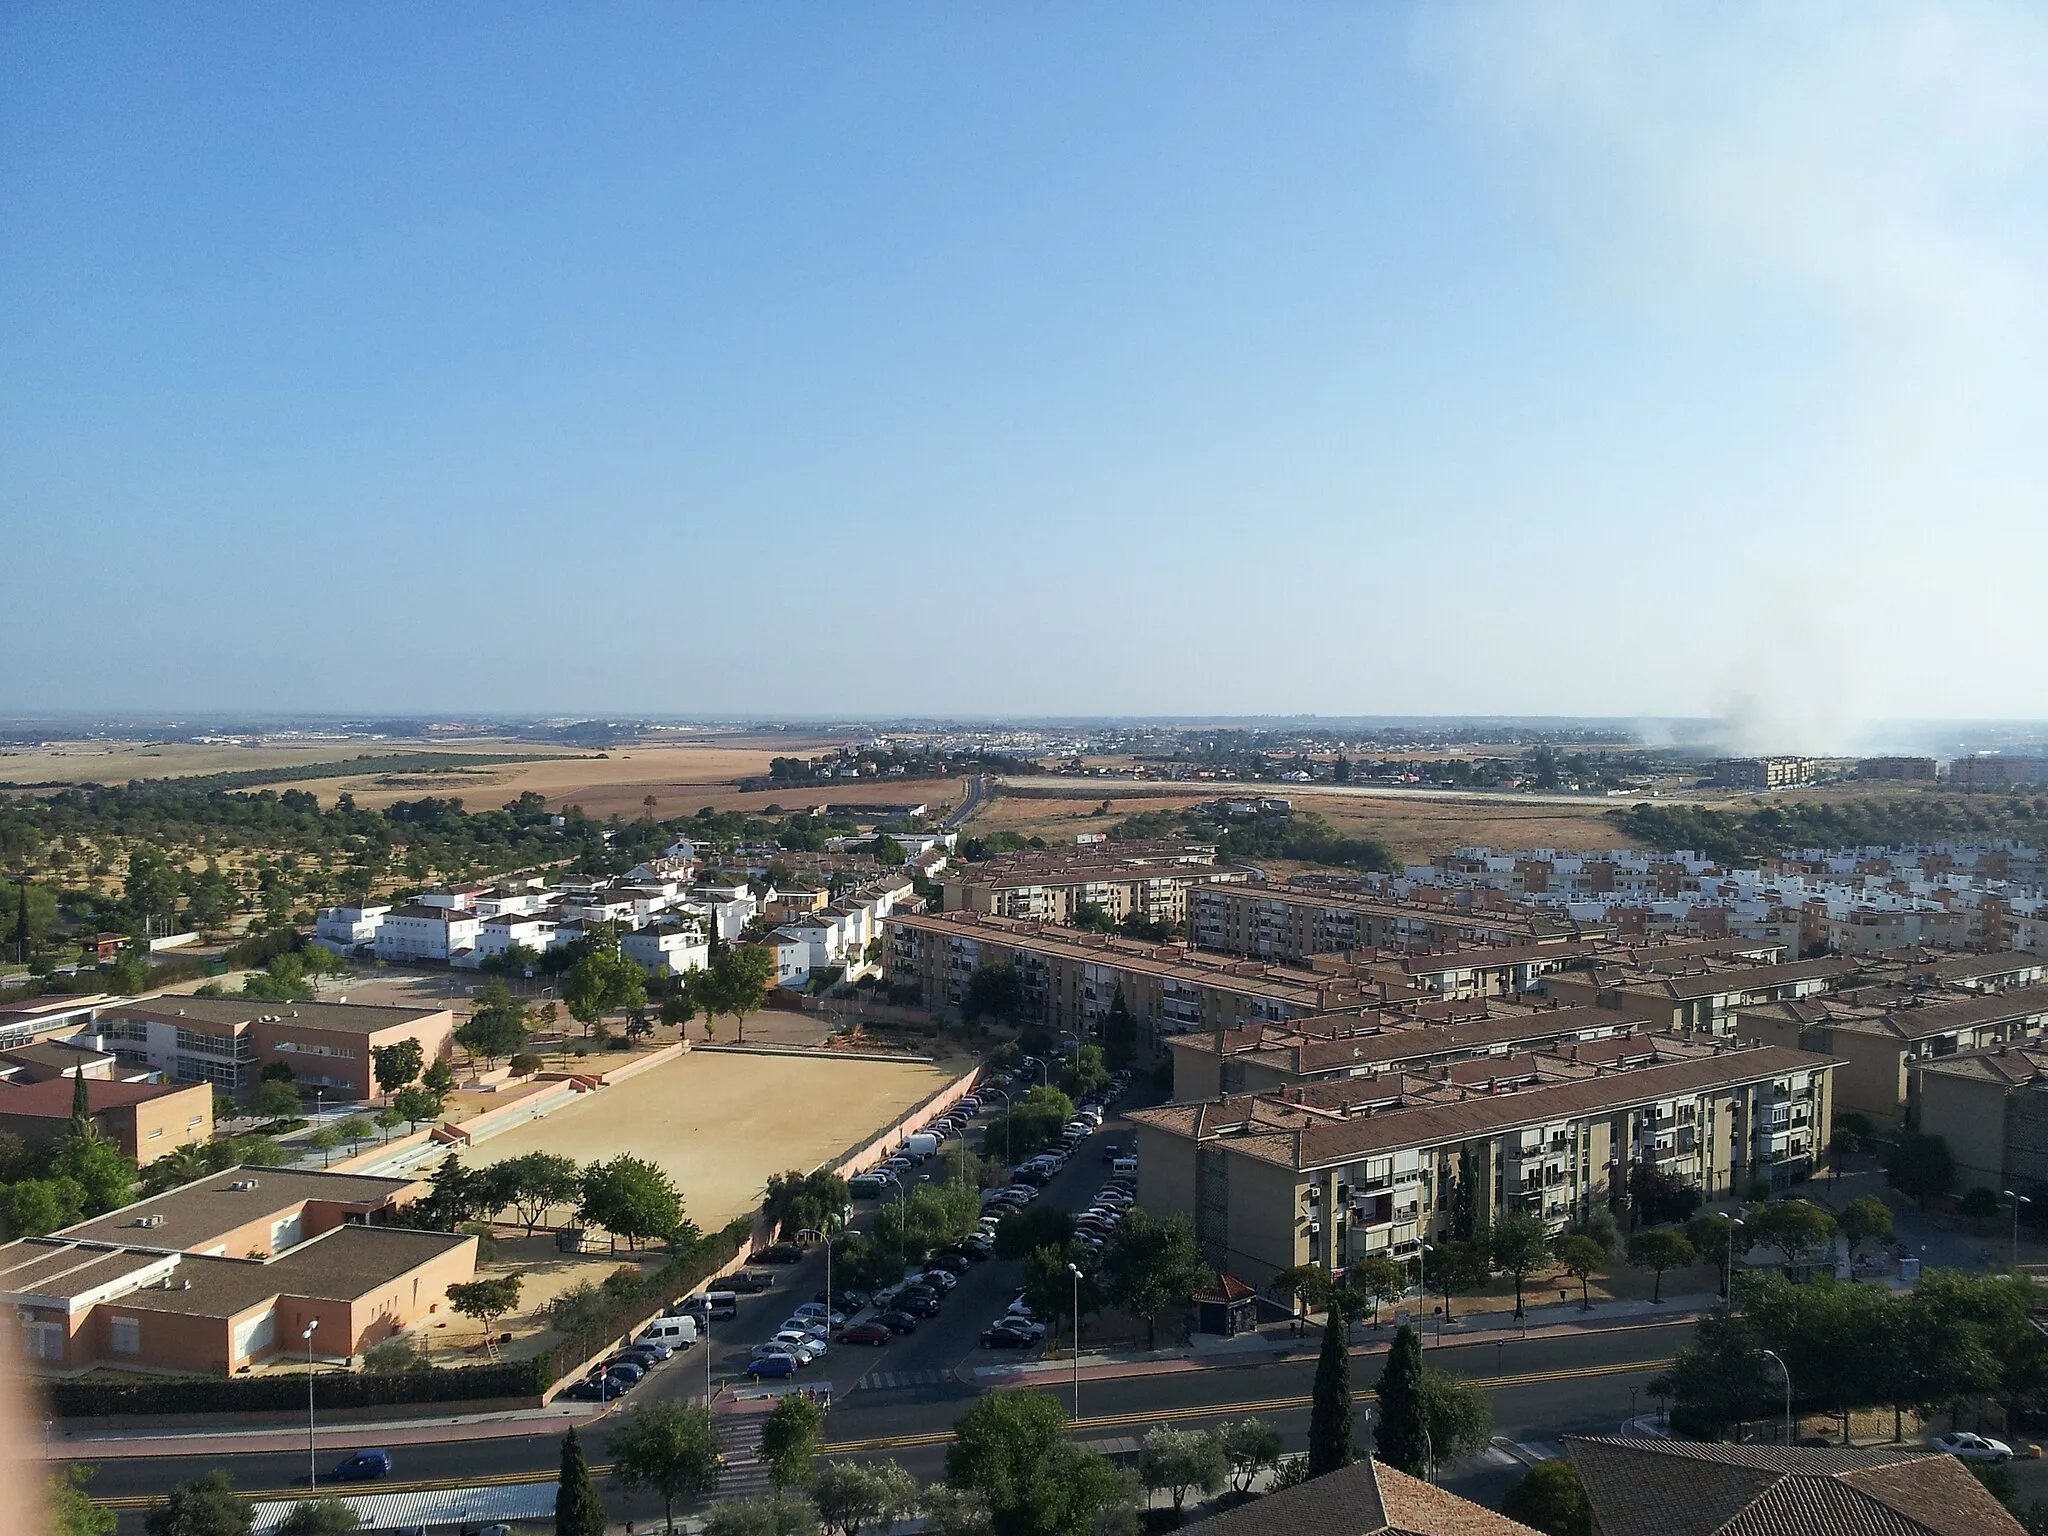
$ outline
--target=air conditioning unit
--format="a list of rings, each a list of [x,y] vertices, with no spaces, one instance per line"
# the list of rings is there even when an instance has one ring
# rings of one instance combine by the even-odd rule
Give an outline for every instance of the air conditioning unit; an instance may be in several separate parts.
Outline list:
[[[161,1214],[147,1214],[138,1218],[135,1223],[138,1227],[149,1228],[155,1228],[163,1225],[166,1218]]]
[[[229,1187],[234,1191],[253,1191],[259,1187],[259,1181],[253,1178],[233,1181]]]

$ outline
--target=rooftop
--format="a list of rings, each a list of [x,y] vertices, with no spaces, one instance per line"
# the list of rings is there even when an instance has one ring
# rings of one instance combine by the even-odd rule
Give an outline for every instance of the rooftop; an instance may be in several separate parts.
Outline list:
[[[1584,1485],[1600,1536],[2005,1536],[2022,1536],[2022,1528],[1958,1459],[1913,1449],[1848,1448],[1810,1449],[1752,1445],[1697,1444],[1668,1440],[1565,1438],[1565,1448]]]
[[[265,1261],[197,1255],[183,1256],[163,1289],[142,1289],[119,1298],[124,1308],[220,1318],[232,1317],[279,1294],[350,1302],[443,1253],[477,1241],[474,1235],[351,1224],[337,1227]]]
[[[102,1011],[105,1017],[147,1019],[195,1028],[239,1027],[263,1019],[292,1021],[309,1028],[366,1035],[440,1017],[447,1009],[312,1001],[278,1002],[243,998],[166,995]]]
[[[41,1082],[13,1084],[0,1082],[0,1115],[15,1115],[56,1120],[67,1118],[72,1114],[77,1078],[52,1078]],[[84,1081],[91,1113],[126,1107],[205,1085],[128,1082],[87,1077]]]
[[[1538,1536],[1529,1527],[1367,1457],[1347,1467],[1289,1489],[1277,1491],[1201,1522],[1197,1528],[1207,1536]]]
[[[390,1204],[417,1187],[414,1181],[325,1171],[267,1168],[237,1168],[226,1170],[62,1230],[58,1237],[168,1250],[192,1250],[208,1245],[250,1222],[287,1213],[312,1200],[367,1210]],[[139,1224],[144,1217],[164,1218],[148,1228]],[[235,1189],[237,1183],[254,1184],[253,1188]]]

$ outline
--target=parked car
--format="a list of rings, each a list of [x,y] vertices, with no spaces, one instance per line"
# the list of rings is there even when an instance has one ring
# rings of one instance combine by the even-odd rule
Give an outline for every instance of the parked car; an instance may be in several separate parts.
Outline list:
[[[838,1337],[841,1343],[879,1347],[888,1344],[894,1335],[890,1327],[878,1320],[852,1324],[842,1329]]]
[[[821,1335],[806,1329],[784,1329],[775,1336],[774,1342],[787,1344],[800,1352],[808,1354],[812,1360],[824,1356],[828,1351],[826,1339]]]
[[[393,1471],[394,1462],[388,1451],[381,1449],[367,1449],[358,1451],[337,1464],[329,1474],[331,1480],[338,1481],[371,1480],[387,1476]]]
[[[636,1384],[647,1375],[647,1367],[628,1360],[616,1358],[604,1364],[603,1371],[605,1376],[623,1379]]]
[[[650,1371],[660,1360],[651,1348],[635,1345],[619,1352],[613,1359],[613,1363],[628,1363],[638,1366],[644,1371]]]
[[[933,1254],[928,1261],[928,1268],[942,1270],[957,1277],[965,1275],[972,1268],[972,1261],[962,1247],[952,1247]]]
[[[608,1388],[601,1379],[593,1378],[574,1383],[560,1395],[565,1398],[577,1401],[603,1401],[619,1394]]]
[[[1934,1437],[1930,1443],[1934,1449],[1968,1461],[1979,1461],[2003,1464],[2013,1458],[2012,1448],[2004,1442],[1969,1432],[1958,1432]]]
[[[991,1323],[990,1328],[1002,1328],[1026,1333],[1034,1340],[1044,1339],[1048,1325],[1027,1315],[1007,1314]]]
[[[747,1270],[741,1270],[728,1277],[724,1288],[735,1292],[752,1294],[767,1290],[774,1284],[774,1276]],[[797,1257],[802,1257],[799,1249]]]
[[[814,1294],[813,1304],[822,1305],[830,1301],[836,1312],[850,1315],[868,1305],[870,1300],[864,1292],[842,1289],[830,1298],[822,1288]]]
[[[916,1317],[928,1318],[938,1316],[942,1310],[939,1298],[933,1293],[926,1291],[913,1291],[897,1298],[896,1310],[909,1313]]]
[[[959,1282],[958,1277],[945,1267],[935,1267],[928,1270],[919,1278],[942,1296],[949,1293]]]
[[[801,1304],[793,1310],[792,1316],[800,1319],[811,1320],[828,1320],[834,1325],[844,1322],[845,1318],[838,1310],[829,1309],[823,1301],[819,1300]]]
[[[795,1243],[783,1242],[772,1245],[758,1256],[762,1261],[775,1264],[794,1264],[802,1261],[805,1256],[805,1248]]]
[[[906,1311],[892,1308],[878,1314],[874,1321],[886,1328],[893,1334],[901,1335],[913,1333],[917,1330],[919,1318]]]
[[[1023,1329],[997,1325],[983,1332],[980,1341],[982,1348],[1029,1348],[1037,1341]]]
[[[755,1380],[792,1377],[797,1373],[798,1365],[796,1359],[783,1355],[768,1355],[751,1360],[744,1373]]]

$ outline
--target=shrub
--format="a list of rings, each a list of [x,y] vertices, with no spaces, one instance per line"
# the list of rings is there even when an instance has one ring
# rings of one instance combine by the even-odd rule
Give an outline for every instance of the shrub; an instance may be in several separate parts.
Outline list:
[[[544,1057],[530,1052],[520,1052],[511,1057],[510,1070],[513,1076],[518,1077],[530,1076],[542,1070],[545,1066]]]
[[[278,1410],[304,1411],[307,1389],[303,1374],[227,1378],[171,1377],[142,1381],[80,1379],[50,1382],[46,1390],[53,1414],[59,1417],[101,1417],[119,1414],[150,1416],[204,1412],[241,1413]],[[553,1381],[555,1372],[549,1355],[526,1360],[389,1374],[320,1373],[313,1377],[315,1406],[326,1409],[539,1396]]]

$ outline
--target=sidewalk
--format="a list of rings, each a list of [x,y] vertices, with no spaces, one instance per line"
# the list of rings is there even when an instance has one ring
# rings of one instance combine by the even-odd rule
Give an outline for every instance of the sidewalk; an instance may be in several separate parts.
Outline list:
[[[1511,1309],[1458,1315],[1439,1330],[1433,1317],[1397,1312],[1377,1326],[1363,1323],[1353,1325],[1351,1353],[1355,1358],[1385,1350],[1400,1322],[1411,1322],[1422,1335],[1425,1349],[1446,1345],[1564,1337],[1579,1333],[1685,1324],[1698,1320],[1720,1300],[1713,1292],[1667,1298],[1661,1304],[1644,1301],[1604,1301],[1585,1312],[1577,1302],[1528,1309],[1526,1325],[1516,1320]],[[1320,1351],[1321,1325],[1310,1323],[1298,1339],[1282,1324],[1230,1338],[1195,1334],[1185,1346],[1147,1354],[1141,1351],[1083,1352],[1078,1366],[1080,1380],[1103,1380],[1315,1358]],[[979,1367],[964,1364],[956,1374],[966,1384],[982,1388],[1068,1382],[1077,1374],[1072,1356],[1063,1359],[1006,1363]]]
[[[314,1438],[322,1453],[364,1448],[511,1438],[585,1427],[615,1412],[617,1404],[561,1403],[542,1408],[511,1410],[475,1415],[444,1415],[395,1420],[315,1422]],[[222,1455],[303,1450],[308,1442],[306,1424],[289,1427],[218,1426],[166,1432],[120,1429],[62,1428],[52,1421],[47,1432],[50,1460],[71,1461],[194,1455]]]

